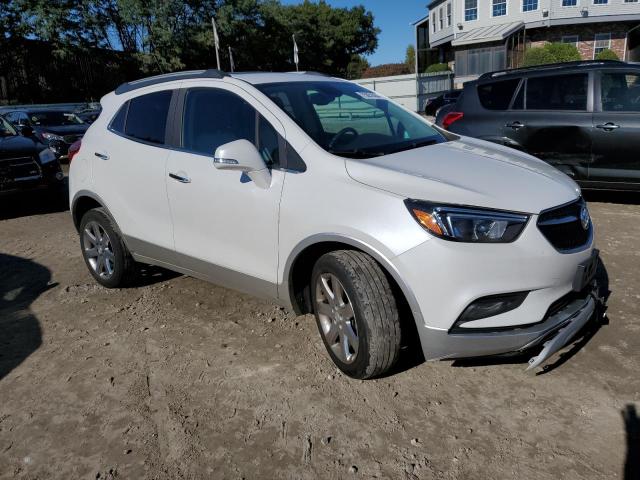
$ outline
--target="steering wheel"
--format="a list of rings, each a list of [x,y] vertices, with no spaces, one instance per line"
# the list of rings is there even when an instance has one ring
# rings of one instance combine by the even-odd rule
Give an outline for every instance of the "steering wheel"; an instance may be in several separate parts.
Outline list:
[[[337,132],[330,142],[329,145],[329,149],[333,149],[334,146],[341,137],[348,133],[351,133],[354,137],[354,139],[359,136],[359,134],[354,128],[350,127],[346,127]]]

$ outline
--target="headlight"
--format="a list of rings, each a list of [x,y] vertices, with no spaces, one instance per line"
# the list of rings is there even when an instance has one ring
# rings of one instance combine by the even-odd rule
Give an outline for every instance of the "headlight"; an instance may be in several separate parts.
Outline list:
[[[56,156],[52,150],[48,148],[44,148],[39,154],[39,156],[41,164],[46,164],[56,160]]]
[[[430,233],[440,238],[453,241],[480,243],[505,243],[514,241],[523,230],[530,216],[523,214],[498,211],[481,208],[438,204],[408,199],[405,203],[410,212],[419,224]]]
[[[50,142],[51,141],[64,141],[62,136],[57,135],[52,133],[47,132],[43,132],[41,135],[43,138]]]

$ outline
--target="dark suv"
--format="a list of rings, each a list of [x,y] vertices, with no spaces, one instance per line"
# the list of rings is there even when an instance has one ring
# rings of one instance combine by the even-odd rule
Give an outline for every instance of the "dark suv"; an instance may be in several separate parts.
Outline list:
[[[614,61],[584,61],[487,73],[475,81],[466,83],[461,98],[437,119],[440,125],[455,133],[483,139],[525,151],[550,163],[569,175],[586,188],[621,189],[640,190],[640,65]]]

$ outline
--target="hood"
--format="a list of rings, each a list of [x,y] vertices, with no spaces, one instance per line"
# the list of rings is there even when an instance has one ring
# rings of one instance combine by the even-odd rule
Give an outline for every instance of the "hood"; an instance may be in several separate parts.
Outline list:
[[[34,131],[38,133],[47,132],[62,136],[73,134],[84,134],[90,125],[86,124],[76,124],[78,125],[54,126],[44,126],[42,125],[34,126]]]
[[[542,210],[572,201],[580,195],[580,190],[575,182],[555,168],[536,158],[509,148],[474,139],[466,138],[365,160],[346,160],[347,172],[355,181],[409,198],[454,204],[483,207],[537,214]]]
[[[27,137],[19,136],[8,136],[4,137],[0,136],[0,159],[5,158],[13,158],[23,156],[30,156],[39,152],[45,146],[40,146],[31,139]]]

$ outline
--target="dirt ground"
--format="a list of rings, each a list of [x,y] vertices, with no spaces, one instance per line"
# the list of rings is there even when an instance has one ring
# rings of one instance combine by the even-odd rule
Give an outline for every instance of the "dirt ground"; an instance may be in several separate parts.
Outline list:
[[[0,479],[189,479],[212,478],[246,479],[379,478],[406,479],[640,479],[640,322],[640,196],[602,195],[589,197],[599,245],[609,278],[609,322],[570,349],[543,374],[525,374],[525,359],[491,361],[418,363],[408,354],[394,374],[374,381],[354,381],[339,374],[330,362],[311,316],[296,317],[273,304],[187,277],[149,268],[136,288],[109,291],[96,285],[85,268],[69,212],[46,197],[3,199],[0,205]]]

